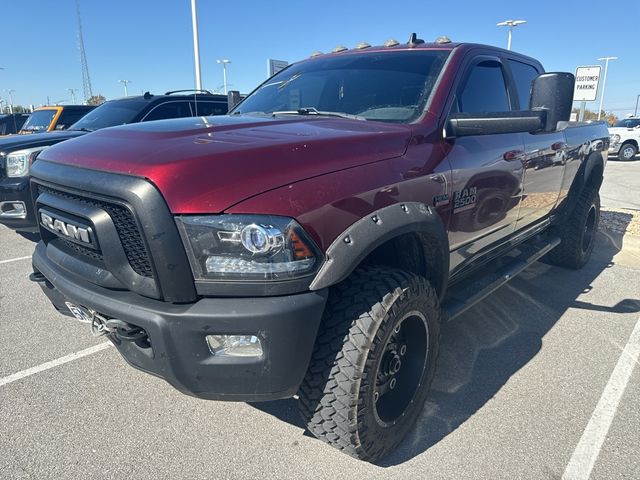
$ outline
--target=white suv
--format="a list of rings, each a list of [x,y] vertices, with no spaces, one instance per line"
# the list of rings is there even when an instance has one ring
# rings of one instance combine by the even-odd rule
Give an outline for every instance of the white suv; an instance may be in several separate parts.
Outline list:
[[[639,151],[640,141],[640,117],[631,117],[618,121],[614,126],[609,128],[610,140],[610,146],[608,154],[617,156],[619,160],[625,161],[632,160]]]

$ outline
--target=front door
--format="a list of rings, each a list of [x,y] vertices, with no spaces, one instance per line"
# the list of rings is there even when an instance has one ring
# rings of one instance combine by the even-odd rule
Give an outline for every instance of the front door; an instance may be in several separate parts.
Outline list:
[[[518,215],[518,208],[521,200],[524,157],[524,135],[519,133],[461,137],[452,140],[449,145],[448,158],[452,173],[452,195],[450,201],[449,241],[451,250],[451,268],[455,269],[482,250],[514,232]],[[461,86],[457,91],[451,112],[474,113],[511,111],[512,104],[509,97],[505,72],[501,61],[496,57],[479,56],[468,66]]]

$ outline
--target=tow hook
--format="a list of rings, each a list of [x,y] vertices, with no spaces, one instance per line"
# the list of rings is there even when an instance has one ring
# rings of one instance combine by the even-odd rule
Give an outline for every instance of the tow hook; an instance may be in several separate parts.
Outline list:
[[[132,342],[142,348],[149,348],[150,344],[147,332],[142,328],[114,318],[107,318],[94,310],[76,305],[69,302],[65,302],[69,309],[77,319],[85,323],[89,323],[93,335],[97,337],[105,335],[112,339],[114,343],[119,344],[123,341]]]

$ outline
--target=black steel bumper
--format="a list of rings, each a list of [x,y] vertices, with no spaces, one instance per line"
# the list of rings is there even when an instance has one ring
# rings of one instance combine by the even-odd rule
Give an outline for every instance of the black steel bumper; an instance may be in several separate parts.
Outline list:
[[[237,401],[259,401],[290,397],[295,394],[306,372],[325,305],[327,290],[277,297],[229,298],[203,298],[191,304],[175,304],[146,298],[131,292],[109,290],[84,282],[48,259],[44,243],[40,241],[33,256],[34,278],[52,302],[62,312],[68,314],[65,300],[92,309],[107,317],[119,319],[146,330],[151,347],[144,348],[127,341],[113,341],[120,353],[134,367],[162,378],[184,393],[201,398]],[[212,355],[205,340],[207,334],[255,334],[261,341],[264,354],[259,358],[217,357]]]
[[[23,218],[19,218],[3,215],[1,207],[0,210],[0,223],[5,225],[10,228],[21,231],[34,232],[38,231],[32,199],[30,191],[29,177],[20,177],[18,178],[4,178],[0,179],[0,205],[4,204],[6,205],[12,202],[22,202],[26,208],[26,216]]]

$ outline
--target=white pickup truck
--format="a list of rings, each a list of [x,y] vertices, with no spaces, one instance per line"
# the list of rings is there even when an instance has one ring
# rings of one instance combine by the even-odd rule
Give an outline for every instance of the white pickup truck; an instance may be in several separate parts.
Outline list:
[[[628,161],[634,159],[639,150],[640,142],[640,117],[631,117],[618,121],[614,126],[609,128],[610,141],[610,145],[608,153],[611,156],[617,156],[620,161]]]

